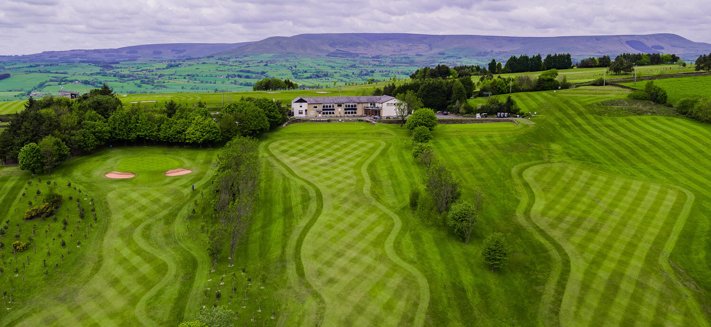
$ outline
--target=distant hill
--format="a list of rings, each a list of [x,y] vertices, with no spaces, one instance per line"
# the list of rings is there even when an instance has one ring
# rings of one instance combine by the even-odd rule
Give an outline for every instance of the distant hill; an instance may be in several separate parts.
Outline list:
[[[134,46],[115,49],[55,51],[23,56],[10,56],[0,57],[0,61],[102,62],[140,61],[155,60],[175,60],[208,57],[238,57],[267,54],[295,56],[353,58],[402,57],[413,58],[412,63],[452,62],[465,58],[469,61],[487,61],[492,58],[505,59],[512,55],[528,54],[567,53],[578,59],[589,56],[614,55],[625,52],[674,53],[687,60],[695,59],[699,54],[711,52],[711,44],[695,42],[674,34],[529,37],[462,35],[433,35],[378,33],[345,33],[341,34],[305,34],[288,37],[272,37],[256,42],[225,44],[162,44]]]
[[[218,44],[202,43],[177,43],[175,44],[155,44],[131,46],[113,49],[79,50],[57,51],[48,51],[36,54],[16,56],[0,56],[0,61],[68,62],[68,63],[77,62],[106,63],[132,61],[169,60],[182,60],[200,58],[209,56],[226,51],[233,51],[249,43]]]
[[[481,59],[506,58],[512,55],[528,54],[569,53],[574,57],[581,58],[589,56],[614,55],[627,52],[661,53],[674,53],[686,59],[695,59],[699,54],[711,52],[711,44],[694,42],[674,34],[594,36],[524,37],[461,35],[379,34],[305,34],[289,37],[274,37],[244,45],[238,49],[231,50],[221,55],[278,54],[347,57],[400,56],[443,57],[472,57]]]

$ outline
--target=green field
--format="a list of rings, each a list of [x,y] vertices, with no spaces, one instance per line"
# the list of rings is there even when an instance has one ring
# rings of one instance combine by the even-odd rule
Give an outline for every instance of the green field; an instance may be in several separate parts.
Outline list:
[[[2,221],[10,220],[8,235],[14,234],[19,227],[22,240],[38,231],[30,250],[13,259],[6,249],[2,250],[4,268],[21,264],[22,277],[7,272],[1,275],[3,291],[13,292],[16,301],[3,306],[3,314],[0,318],[0,325],[139,325],[174,325],[181,320],[185,310],[196,307],[188,300],[199,282],[197,274],[206,270],[201,247],[187,227],[189,211],[185,204],[198,196],[199,192],[191,192],[191,185],[196,184],[199,189],[208,179],[215,152],[210,150],[185,150],[170,148],[145,148],[131,147],[104,151],[95,155],[72,160],[55,173],[41,178],[58,182],[57,189],[64,194],[80,198],[88,213],[88,201],[95,202],[97,220],[77,221],[76,205],[66,199],[58,216],[68,218],[70,230],[63,232],[69,246],[65,251],[53,235],[60,226],[45,220],[33,221],[31,230],[27,222],[22,222],[22,214],[27,205],[23,197],[31,196],[37,184],[45,191],[46,185],[13,168],[0,169],[0,184],[3,208],[11,208],[2,212]],[[104,177],[104,173],[119,169],[136,173],[133,180],[111,180]],[[193,174],[170,178],[163,175],[164,170],[181,167],[193,169]],[[44,251],[52,251],[52,256],[47,255],[49,275],[41,274]],[[84,193],[65,187],[68,181]],[[42,231],[46,224],[49,231],[47,239]],[[27,196],[18,196],[24,185]],[[74,239],[82,240],[80,248]]]
[[[16,101],[0,102],[0,115],[3,115],[16,113],[23,110],[25,105],[26,101],[22,100],[18,101]]]
[[[314,88],[334,87],[334,83],[342,85],[364,84],[368,81],[386,81],[394,77],[406,79],[419,65],[413,61],[399,62],[397,58],[384,57],[380,58],[354,60],[342,58],[337,58],[278,55],[252,55],[236,57],[217,57],[181,60],[177,62],[169,60],[161,61],[131,61],[108,64],[36,62],[4,62],[0,68],[2,72],[11,74],[10,78],[0,80],[0,101],[22,100],[33,91],[55,96],[59,90],[67,90],[84,92],[107,83],[119,94],[173,93],[242,92],[251,90],[254,83],[266,77],[288,78],[302,85]]]
[[[350,322],[363,326],[381,322],[385,325],[467,325],[473,321],[482,326],[555,324],[602,325],[656,324],[678,326],[708,324],[706,297],[710,284],[706,254],[708,225],[709,173],[698,168],[711,164],[703,154],[704,142],[711,134],[710,127],[681,118],[628,114],[605,115],[598,102],[624,98],[627,92],[621,88],[583,88],[560,92],[515,94],[522,107],[540,112],[533,126],[508,124],[478,125],[442,125],[436,129],[434,145],[440,159],[456,172],[464,188],[463,198],[470,197],[476,189],[485,191],[485,207],[472,244],[464,245],[440,228],[418,220],[407,207],[409,189],[421,186],[421,168],[411,161],[409,140],[399,127],[361,124],[296,124],[269,136],[265,146],[268,176],[262,198],[267,207],[249,230],[238,257],[250,275],[266,275],[269,282],[260,295],[282,323],[310,325],[317,319],[329,325]],[[482,239],[492,231],[505,232],[513,250],[510,267],[501,275],[490,273],[478,259]],[[275,304],[284,292],[300,294],[297,299]],[[249,317],[256,307],[237,305]],[[422,306],[427,308],[422,321]]]
[[[610,74],[607,67],[601,67],[599,68],[578,68],[558,70],[560,78],[565,76],[570,83],[580,83],[589,82],[599,78],[605,78],[609,81],[613,81],[616,79],[634,77],[634,74]],[[688,65],[684,67],[677,65],[652,65],[650,66],[639,66],[635,67],[638,77],[658,76],[672,74],[694,72],[694,65]],[[513,77],[523,75],[533,77],[537,76],[542,72],[526,72],[524,73],[517,73],[501,74],[502,77]]]
[[[662,87],[667,92],[670,103],[675,103],[680,100],[687,97],[695,97],[700,96],[707,97],[711,97],[711,76],[696,76],[692,77],[676,78],[658,80],[654,81],[655,85]],[[636,83],[625,83],[625,85],[642,90],[647,82],[638,82]]]
[[[268,135],[261,141],[261,177],[257,212],[238,244],[234,267],[222,261],[211,270],[205,248],[205,226],[197,219],[186,219],[199,192],[191,194],[189,186],[196,182],[200,191],[209,177],[215,151],[143,147],[121,148],[70,161],[48,179],[70,180],[96,200],[98,213],[107,218],[95,242],[87,242],[75,263],[51,276],[65,276],[67,285],[40,278],[44,292],[14,306],[0,320],[1,325],[39,325],[124,324],[171,325],[194,316],[200,305],[224,305],[237,312],[238,325],[476,326],[708,326],[711,319],[711,239],[711,158],[708,154],[711,127],[656,108],[641,108],[625,100],[629,90],[615,87],[583,87],[555,92],[516,93],[512,96],[524,110],[539,113],[529,124],[505,123],[437,126],[432,143],[438,160],[451,169],[462,187],[462,199],[471,200],[477,191],[483,192],[483,207],[470,244],[464,244],[441,226],[419,218],[408,206],[410,190],[424,188],[424,168],[413,160],[409,134],[398,125],[357,123],[295,123]],[[481,258],[483,240],[494,231],[504,233],[510,252],[508,266],[500,273],[489,272]],[[0,185],[4,194],[18,194],[29,177],[13,168],[0,170],[0,175],[17,180]],[[134,180],[116,181],[101,177],[110,169],[137,172]],[[195,169],[193,174],[169,180],[160,173],[175,166]],[[1,202],[20,213],[28,204],[12,198]]]
[[[251,91],[237,92],[215,93],[174,93],[152,94],[138,94],[118,95],[124,105],[161,106],[167,101],[172,100],[181,104],[192,106],[199,102],[205,103],[208,108],[221,108],[225,105],[238,101],[242,98],[247,97],[265,98],[280,101],[285,105],[289,105],[293,99],[299,96],[344,96],[371,95],[373,90],[377,87],[382,86],[383,82],[376,84],[371,84],[348,86],[337,88],[330,88],[310,90],[268,91]]]

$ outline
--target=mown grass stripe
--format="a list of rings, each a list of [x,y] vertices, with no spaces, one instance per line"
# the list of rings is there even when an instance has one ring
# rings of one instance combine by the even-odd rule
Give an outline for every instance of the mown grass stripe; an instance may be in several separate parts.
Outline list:
[[[659,197],[655,198],[655,204],[660,205],[659,207],[654,207],[647,213],[651,218],[648,224],[640,223],[640,227],[635,231],[635,235],[639,237],[639,242],[628,242],[627,247],[633,248],[633,253],[631,257],[620,257],[615,265],[618,270],[624,277],[620,283],[607,283],[603,292],[603,296],[606,294],[615,301],[598,302],[594,311],[598,312],[592,319],[590,325],[598,325],[601,323],[610,323],[614,325],[618,325],[622,319],[635,289],[636,281],[639,280],[640,273],[643,267],[644,259],[640,260],[633,260],[631,259],[646,258],[652,247],[653,241],[661,231],[664,223],[669,215],[674,201],[676,200],[676,196],[675,192],[666,192],[659,195],[666,197],[661,203],[657,201]],[[643,298],[653,297],[655,294],[654,289],[648,289],[649,291],[644,293]],[[605,321],[603,318],[605,314],[609,317]],[[660,287],[663,285],[652,285],[656,287]],[[638,261],[640,264],[633,264]]]

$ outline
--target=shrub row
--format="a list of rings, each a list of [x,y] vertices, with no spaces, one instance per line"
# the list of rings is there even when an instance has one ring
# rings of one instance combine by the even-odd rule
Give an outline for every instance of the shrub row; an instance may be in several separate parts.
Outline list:
[[[24,219],[26,220],[30,220],[38,218],[44,218],[52,216],[61,204],[62,199],[61,195],[54,193],[49,193],[45,198],[45,202],[36,206],[30,208],[25,212]]]

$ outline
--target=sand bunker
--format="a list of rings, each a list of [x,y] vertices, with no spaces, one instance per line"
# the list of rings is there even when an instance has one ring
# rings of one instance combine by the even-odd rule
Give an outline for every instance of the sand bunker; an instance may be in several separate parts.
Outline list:
[[[176,169],[170,170],[165,172],[165,176],[171,177],[175,176],[179,176],[186,175],[192,173],[192,170],[179,168],[180,169]]]
[[[121,172],[113,171],[106,174],[105,173],[105,177],[112,179],[130,179],[135,177],[135,175],[134,173],[126,172]]]

